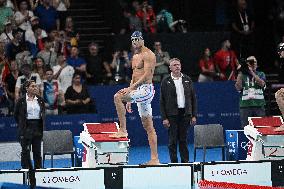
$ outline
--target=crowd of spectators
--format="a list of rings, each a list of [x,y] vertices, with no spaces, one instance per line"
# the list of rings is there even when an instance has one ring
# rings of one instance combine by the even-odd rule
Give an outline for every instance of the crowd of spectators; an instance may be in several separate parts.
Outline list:
[[[38,88],[38,94],[44,97],[47,113],[55,115],[62,112],[73,113],[83,113],[96,111],[93,105],[93,101],[89,96],[88,91],[84,82],[88,80],[93,76],[86,71],[86,66],[90,67],[91,60],[80,57],[78,43],[80,39],[79,33],[75,30],[72,18],[67,15],[67,10],[70,5],[69,0],[50,0],[30,1],[26,0],[14,1],[0,0],[0,31],[1,85],[1,106],[6,106],[8,111],[0,113],[8,115],[13,114],[13,107],[16,101],[26,92],[23,84],[28,80],[34,80]],[[91,107],[89,108],[79,108],[83,104]],[[91,43],[90,48],[94,46],[98,47],[97,44]],[[90,56],[97,56],[90,52]],[[90,73],[95,69],[90,69]]]
[[[99,85],[129,83],[131,78],[132,71],[131,64],[135,49],[116,49],[112,52],[106,52],[113,55],[108,60],[103,56],[97,43],[90,41],[88,48],[89,54],[83,57],[79,49],[80,34],[76,31],[72,17],[67,15],[70,4],[69,0],[41,0],[36,2],[25,0],[14,1],[0,0],[0,42],[1,100],[1,104],[6,104],[8,108],[7,114],[12,114],[15,101],[25,92],[21,85],[27,80],[35,80],[40,94],[44,97],[49,114],[56,114],[64,112],[71,113],[83,113],[95,111],[93,104],[95,99],[91,99],[87,89],[87,85]],[[254,34],[255,24],[253,14],[248,10],[246,0],[236,0],[236,5],[232,15],[232,37],[223,39],[220,43],[220,48],[217,52],[213,52],[207,47],[200,53],[201,57],[198,63],[200,69],[199,82],[236,80],[240,66],[248,56],[254,55]],[[160,33],[187,32],[187,23],[183,20],[175,20],[167,5],[163,4],[156,10],[151,2],[146,0],[141,1],[135,0],[129,2],[120,0],[123,13],[120,35],[139,30],[145,33]],[[169,73],[168,67],[170,58],[169,49],[164,49],[161,41],[155,40],[151,48],[155,54],[157,62],[153,79],[153,83],[160,83]],[[90,105],[90,108],[81,108],[79,107],[86,104]],[[78,108],[72,109],[72,106]]]
[[[236,80],[237,72],[237,70],[240,66],[239,62],[236,55],[235,51],[231,49],[231,43],[229,39],[228,38],[224,38],[221,42],[221,48],[215,53],[213,57],[211,57],[211,53],[209,48],[206,48],[202,57],[199,62],[199,66],[201,71],[198,81],[201,82],[205,82],[217,80],[222,81],[232,80]]]
[[[130,32],[136,31],[140,31],[146,33],[167,33],[178,32],[187,33],[187,28],[188,26],[186,21],[180,19],[174,20],[173,14],[169,11],[168,4],[164,3],[160,8],[159,12],[155,12],[154,8],[150,1],[144,0],[140,3],[138,0],[134,0],[130,3],[126,3],[125,1],[121,1],[121,5],[123,12],[124,19],[122,19],[120,34],[124,34]]]

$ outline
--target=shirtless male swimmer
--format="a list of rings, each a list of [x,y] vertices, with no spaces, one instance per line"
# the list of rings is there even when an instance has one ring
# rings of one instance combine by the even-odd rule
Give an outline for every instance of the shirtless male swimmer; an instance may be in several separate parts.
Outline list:
[[[132,45],[136,53],[133,57],[132,64],[133,73],[131,82],[129,87],[119,90],[114,96],[114,101],[116,108],[120,124],[120,128],[118,132],[109,137],[116,138],[120,138],[127,137],[128,135],[126,127],[126,111],[130,113],[132,112],[131,103],[136,103],[138,108],[139,113],[143,126],[147,133],[148,137],[149,144],[151,152],[151,160],[144,164],[147,165],[155,165],[159,164],[158,154],[157,149],[157,136],[155,130],[153,126],[152,113],[151,102],[153,98],[155,93],[153,83],[152,85],[152,80],[156,63],[156,59],[155,55],[151,50],[144,46],[144,42],[143,37],[141,32],[135,31],[131,36]],[[124,102],[126,102],[126,106],[124,108]]]

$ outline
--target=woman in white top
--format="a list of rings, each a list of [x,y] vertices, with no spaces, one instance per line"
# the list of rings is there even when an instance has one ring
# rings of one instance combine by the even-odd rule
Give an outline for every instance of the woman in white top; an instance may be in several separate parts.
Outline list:
[[[29,29],[31,29],[30,18],[34,16],[33,12],[28,9],[28,1],[26,0],[21,0],[19,4],[19,11],[16,11],[15,16],[14,14],[16,24],[18,27],[25,31]]]
[[[74,72],[74,68],[66,63],[66,59],[64,56],[60,55],[57,60],[58,65],[52,67],[54,74],[54,79],[58,80],[60,85],[61,90],[62,88],[63,93],[65,93],[68,87],[72,85],[72,78],[75,71]]]

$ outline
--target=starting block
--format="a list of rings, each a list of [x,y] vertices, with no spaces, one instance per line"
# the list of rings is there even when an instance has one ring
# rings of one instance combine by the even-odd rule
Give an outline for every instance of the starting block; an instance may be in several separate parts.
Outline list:
[[[93,168],[98,166],[118,164],[128,164],[129,146],[130,139],[126,138],[110,138],[109,135],[118,132],[119,127],[117,122],[113,123],[83,123],[84,129],[80,135],[80,141],[84,146],[82,162],[82,167],[89,168]]]
[[[278,127],[283,124],[283,120],[281,116],[274,116],[270,117],[248,117],[249,125],[244,127],[244,132],[249,141],[246,160],[252,161],[265,160],[271,159],[276,160],[284,159],[284,131],[279,132],[273,131]]]

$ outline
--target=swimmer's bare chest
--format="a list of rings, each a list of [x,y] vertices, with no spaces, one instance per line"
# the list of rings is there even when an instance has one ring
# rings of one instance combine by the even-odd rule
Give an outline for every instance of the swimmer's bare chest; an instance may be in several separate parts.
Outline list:
[[[133,73],[132,78],[135,83],[138,79],[144,75],[144,63],[143,59],[141,55],[135,55],[133,58],[132,65]]]
[[[133,71],[138,70],[143,70],[144,66],[144,61],[142,55],[137,54],[135,55],[134,55],[132,63],[132,67]]]

